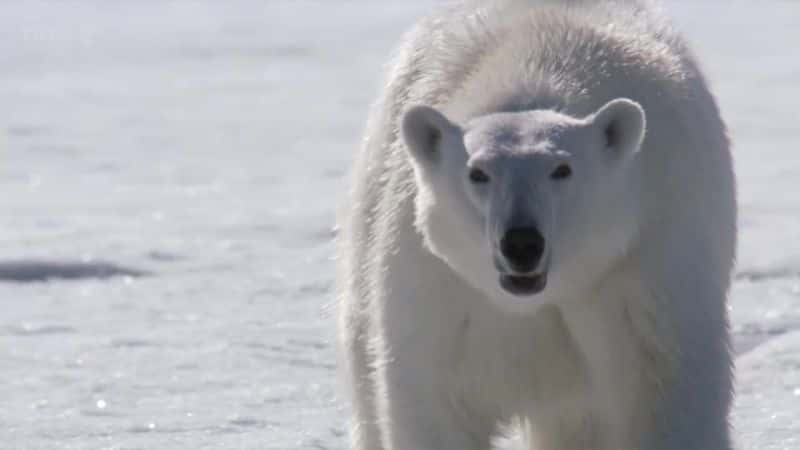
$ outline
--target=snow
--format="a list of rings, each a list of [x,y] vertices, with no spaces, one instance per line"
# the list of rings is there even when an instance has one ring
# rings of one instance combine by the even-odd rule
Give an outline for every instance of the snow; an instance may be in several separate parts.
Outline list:
[[[436,7],[434,1],[139,1],[0,2],[0,269],[0,449],[345,449],[346,410],[340,398],[335,367],[332,308],[333,250],[331,242],[334,211],[345,186],[344,178],[391,48],[414,19]],[[740,258],[730,305],[737,353],[738,396],[733,417],[740,449],[800,449],[800,192],[795,187],[800,173],[796,105],[800,99],[800,62],[796,49],[800,5],[795,2],[683,2],[668,2],[667,9],[695,45],[718,94],[735,142],[741,205]]]

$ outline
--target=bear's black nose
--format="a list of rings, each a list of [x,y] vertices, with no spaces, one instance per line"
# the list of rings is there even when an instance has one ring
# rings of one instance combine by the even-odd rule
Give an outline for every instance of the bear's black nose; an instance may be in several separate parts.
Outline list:
[[[500,242],[501,252],[513,270],[520,273],[526,273],[530,272],[536,268],[544,252],[545,244],[544,239],[539,230],[533,227],[524,227],[522,228],[511,228],[505,233]]]

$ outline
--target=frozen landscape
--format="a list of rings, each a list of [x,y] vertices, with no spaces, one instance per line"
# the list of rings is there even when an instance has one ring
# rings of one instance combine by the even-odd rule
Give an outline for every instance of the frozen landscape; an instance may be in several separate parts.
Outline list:
[[[0,2],[0,260],[0,450],[131,449],[346,449],[346,409],[339,395],[333,340],[333,223],[352,155],[359,141],[368,106],[377,93],[384,64],[404,29],[440,3],[432,1],[115,1],[90,0],[55,2]],[[716,90],[735,143],[741,213],[739,260],[730,306],[737,356],[738,395],[733,416],[739,449],[788,450],[800,449],[800,188],[800,56],[800,5],[796,2],[667,2],[666,8],[693,43]]]

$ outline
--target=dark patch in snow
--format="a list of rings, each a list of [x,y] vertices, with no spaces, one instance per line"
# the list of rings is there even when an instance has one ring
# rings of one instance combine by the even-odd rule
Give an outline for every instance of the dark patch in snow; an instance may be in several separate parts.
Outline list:
[[[228,424],[235,426],[242,427],[265,428],[269,426],[279,426],[279,424],[275,422],[265,421],[250,417],[234,417],[229,420]]]
[[[26,323],[19,325],[6,326],[6,332],[1,334],[20,336],[34,336],[47,335],[70,334],[77,332],[75,328],[69,326],[52,324],[50,325],[40,325]]]
[[[319,227],[313,230],[308,233],[308,237],[315,242],[327,242],[331,241],[336,237],[338,233],[338,229],[335,227],[326,226],[322,227]]]
[[[110,343],[111,346],[115,348],[130,348],[153,347],[158,346],[156,343],[149,341],[141,339],[131,338],[120,338],[116,339],[113,339]]]
[[[748,324],[740,329],[734,330],[733,339],[733,344],[734,354],[738,357],[751,351],[756,348],[761,346],[775,338],[787,333],[788,328],[780,326],[764,327],[754,324]]]
[[[332,290],[333,284],[332,280],[318,280],[316,281],[308,282],[294,289],[292,295],[293,298],[318,298],[327,294]]]
[[[48,130],[45,126],[23,124],[21,125],[11,126],[7,128],[7,132],[9,136],[16,137],[30,137],[42,135],[46,134]]]
[[[84,279],[91,278],[102,279],[119,276],[139,277],[149,275],[148,272],[121,266],[112,263],[100,261],[83,262],[78,261],[17,260],[19,261],[0,261],[0,281],[21,282],[39,282],[54,279]]]
[[[170,252],[154,250],[147,253],[147,257],[152,260],[162,262],[169,262],[180,261],[186,259],[184,256]]]
[[[264,224],[259,224],[251,227],[250,229],[255,232],[260,233],[265,233],[269,234],[281,231],[280,225],[273,223],[262,223]]]
[[[787,268],[778,268],[771,270],[748,270],[736,273],[734,279],[738,281],[761,282],[781,279],[800,278],[800,272],[794,271]]]
[[[290,366],[297,368],[322,369],[332,370],[336,370],[336,366],[335,364],[311,360],[312,359],[298,358],[294,358],[283,361]]]
[[[288,339],[287,344],[295,346],[302,348],[306,348],[320,350],[330,347],[326,343],[318,341],[307,340],[301,339]]]
[[[345,177],[348,173],[346,169],[339,167],[334,168],[330,168],[323,171],[322,174],[323,177],[329,179],[341,179]]]

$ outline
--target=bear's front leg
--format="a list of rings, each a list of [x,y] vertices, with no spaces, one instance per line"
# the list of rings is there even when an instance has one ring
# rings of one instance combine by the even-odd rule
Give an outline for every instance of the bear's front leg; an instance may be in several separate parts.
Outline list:
[[[352,420],[350,434],[353,450],[382,450],[376,407],[376,391],[374,365],[368,346],[369,337],[367,333],[368,325],[365,316],[355,308],[356,302],[344,302],[341,308],[343,312],[341,316],[339,343],[341,350],[341,362],[345,369],[346,379],[350,393],[352,412]]]
[[[664,401],[656,418],[657,430],[647,441],[647,448],[657,450],[732,450],[728,417],[732,396],[731,358],[726,339],[720,335],[713,335],[713,326],[707,326],[705,331],[701,329],[695,332],[696,338],[691,345],[685,345],[680,355],[680,371],[675,380],[664,394]]]
[[[384,450],[486,450],[490,448],[490,438],[494,427],[479,415],[460,405],[461,401],[451,395],[447,381],[432,371],[432,367],[420,367],[418,362],[412,362],[395,354],[392,361],[386,363],[379,371],[383,394],[379,401],[380,421]]]

